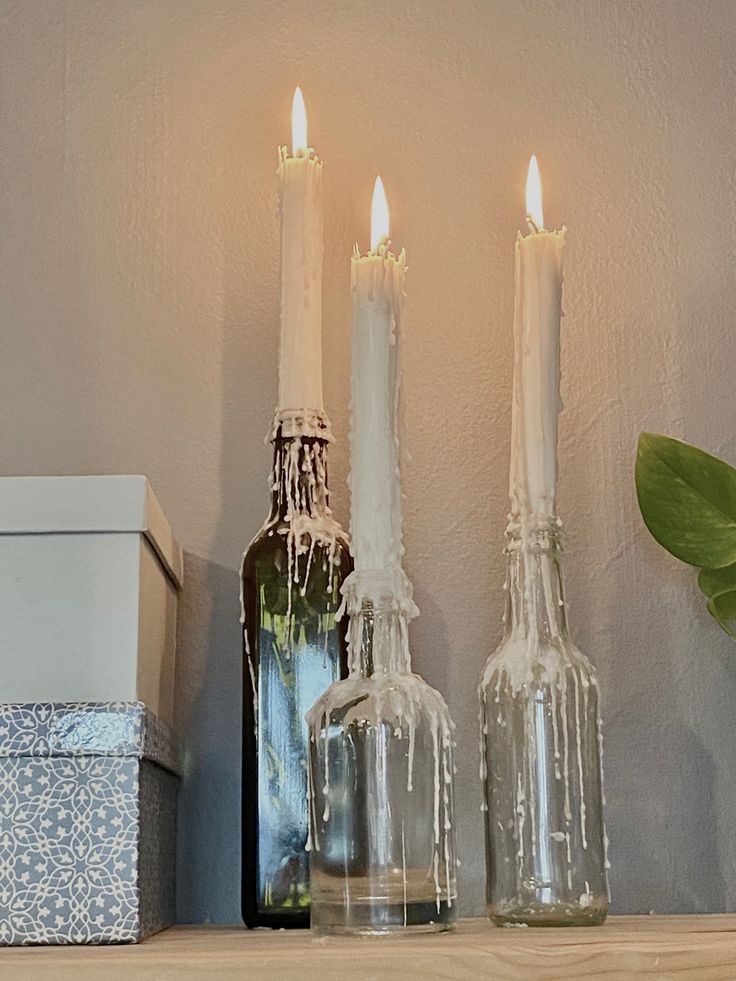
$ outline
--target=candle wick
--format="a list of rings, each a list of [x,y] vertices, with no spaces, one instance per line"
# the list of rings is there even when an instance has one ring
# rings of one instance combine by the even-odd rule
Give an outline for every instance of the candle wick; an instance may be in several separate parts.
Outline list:
[[[540,229],[539,227],[530,215],[526,215],[525,219],[530,229],[534,233],[539,233]]]
[[[390,241],[388,237],[384,236],[376,246],[367,252],[367,256],[381,256],[385,257],[388,251]]]

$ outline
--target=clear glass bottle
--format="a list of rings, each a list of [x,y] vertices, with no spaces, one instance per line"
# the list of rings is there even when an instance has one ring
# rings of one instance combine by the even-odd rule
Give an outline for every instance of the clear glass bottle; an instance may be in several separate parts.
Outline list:
[[[310,771],[312,928],[318,932],[375,934],[442,931],[453,928],[456,918],[456,858],[453,813],[453,726],[443,697],[410,670],[406,616],[388,594],[379,599],[364,601],[351,616],[349,629],[350,677],[332,684],[310,711]]]
[[[327,428],[318,436],[320,420],[313,420],[305,429],[297,420],[283,419],[275,424],[271,512],[244,555],[241,579],[244,650],[242,854],[242,914],[246,926],[309,927],[309,862],[305,848],[308,835],[307,784],[308,736],[304,715],[316,698],[332,681],[347,674],[346,630],[336,621],[342,583],[353,567],[346,537],[329,511],[326,472]]]
[[[596,674],[588,659],[576,648],[568,633],[561,572],[558,519],[537,519],[533,522],[512,521],[507,534],[507,590],[504,636],[499,647],[487,662],[480,682],[481,774],[484,784],[488,913],[496,925],[564,926],[601,924],[607,915],[608,897],[606,843],[602,812],[601,737]]]

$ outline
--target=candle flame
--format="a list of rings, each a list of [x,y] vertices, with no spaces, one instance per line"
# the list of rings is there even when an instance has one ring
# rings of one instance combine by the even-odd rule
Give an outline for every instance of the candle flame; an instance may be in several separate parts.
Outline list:
[[[374,186],[371,213],[371,251],[375,251],[384,242],[388,240],[389,234],[389,212],[387,199],[381,177],[377,176]]]
[[[305,105],[301,89],[297,86],[294,93],[292,108],[292,154],[296,155],[299,149],[308,149],[307,128],[307,118]]]
[[[543,229],[544,225],[542,201],[542,192],[540,172],[536,156],[533,153],[530,159],[526,187],[526,214],[539,229]]]

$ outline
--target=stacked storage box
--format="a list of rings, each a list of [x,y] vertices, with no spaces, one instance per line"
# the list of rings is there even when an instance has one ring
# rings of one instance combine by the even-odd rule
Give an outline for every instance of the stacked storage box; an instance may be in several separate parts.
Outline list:
[[[182,554],[145,477],[86,477],[0,478],[0,870],[0,944],[133,942],[172,923],[175,915],[174,865],[177,763],[169,726],[173,722],[176,609],[182,578]]]

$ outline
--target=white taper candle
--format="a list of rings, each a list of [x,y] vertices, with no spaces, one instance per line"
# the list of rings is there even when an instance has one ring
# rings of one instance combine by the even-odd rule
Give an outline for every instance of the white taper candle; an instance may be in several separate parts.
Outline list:
[[[527,185],[527,216],[532,231],[526,236],[517,236],[515,262],[514,356],[510,490],[512,512],[516,515],[554,515],[556,506],[558,416],[560,408],[560,332],[565,230],[544,231],[538,167],[534,155],[531,160]]]
[[[279,374],[279,410],[323,410],[321,329],[323,237],[322,178],[322,163],[307,145],[306,113],[300,89],[296,88],[292,110],[292,156],[284,145],[279,150],[279,172],[281,188],[281,332]]]
[[[400,568],[403,551],[401,529],[401,485],[399,467],[399,390],[400,380],[399,341],[400,315],[404,299],[405,251],[396,256],[387,249],[388,211],[382,184],[378,177],[373,199],[371,252],[361,257],[357,245],[352,261],[352,308],[353,312],[352,359],[351,466],[350,482],[352,551],[357,571],[395,571]]]

